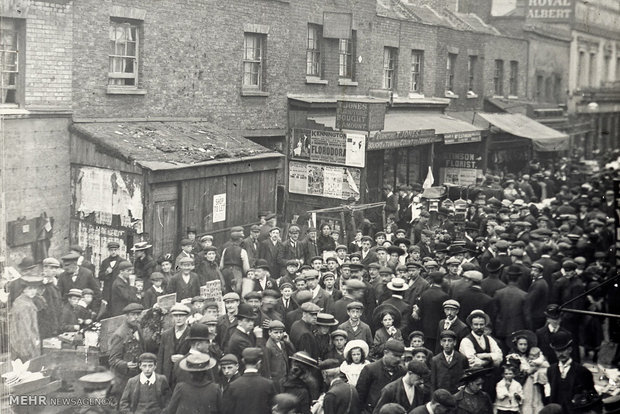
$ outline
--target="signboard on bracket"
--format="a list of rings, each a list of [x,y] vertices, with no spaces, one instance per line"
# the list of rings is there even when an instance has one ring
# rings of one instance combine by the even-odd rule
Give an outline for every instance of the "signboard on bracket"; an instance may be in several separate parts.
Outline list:
[[[373,131],[382,130],[384,127],[386,104],[385,102],[371,102],[349,101],[338,101],[337,104],[335,125],[337,129],[342,129],[364,131]]]

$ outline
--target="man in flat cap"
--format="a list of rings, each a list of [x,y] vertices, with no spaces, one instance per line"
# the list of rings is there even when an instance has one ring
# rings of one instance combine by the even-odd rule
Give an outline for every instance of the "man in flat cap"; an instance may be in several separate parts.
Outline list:
[[[406,367],[407,371],[404,376],[393,381],[385,386],[381,392],[381,395],[375,407],[373,413],[378,413],[383,405],[390,402],[395,402],[403,406],[408,413],[415,408],[423,405],[430,401],[430,394],[428,388],[421,387],[425,378],[430,375],[430,371],[424,363],[415,360],[409,362]]]
[[[248,252],[241,246],[244,234],[242,226],[231,228],[230,239],[225,245],[221,255],[220,266],[226,284],[225,291],[234,291],[241,294],[242,288],[242,278],[250,268]]]
[[[157,357],[151,353],[142,353],[138,359],[141,373],[129,379],[122,395],[119,405],[119,411],[122,413],[150,413],[161,412],[166,406],[171,396],[171,392],[167,378],[163,375],[155,373],[157,365]]]
[[[362,340],[369,344],[372,344],[373,338],[370,326],[361,320],[363,314],[364,306],[361,302],[355,301],[347,304],[346,308],[348,316],[345,321],[338,326],[338,329],[344,330],[348,336],[348,340],[355,340],[357,339]]]
[[[441,389],[437,389],[433,392],[431,401],[421,406],[416,407],[410,414],[428,414],[432,413],[437,414],[447,414],[451,412],[456,406],[456,401],[453,395],[447,390],[439,388]]]
[[[174,323],[173,327],[165,330],[161,333],[161,337],[157,360],[157,372],[163,374],[170,382],[172,379],[172,375],[174,364],[172,360],[172,355],[184,355],[189,351],[190,345],[187,339],[189,331],[188,323],[187,322],[191,311],[189,307],[180,303],[176,303],[170,310],[170,314]]]
[[[128,379],[137,375],[141,372],[138,367],[139,356],[144,352],[144,341],[140,325],[140,318],[141,314],[144,309],[142,305],[138,303],[130,303],[124,307],[122,311],[125,315],[125,319],[121,325],[116,329],[109,339],[109,360],[110,368],[115,376],[115,381],[112,393],[120,399]]]
[[[62,308],[62,300],[59,289],[56,285],[57,281],[57,277],[62,271],[60,268],[60,262],[51,256],[43,260],[43,282],[41,295],[47,305],[45,309],[39,312],[39,332],[42,339],[48,338],[58,334],[60,319]]]
[[[284,247],[280,239],[280,229],[277,227],[271,227],[269,230],[268,236],[269,237],[259,243],[258,252],[258,258],[266,261],[271,278],[276,278],[280,277],[280,266],[278,260],[281,251]]]
[[[307,352],[309,356],[315,359],[318,359],[320,355],[320,350],[319,345],[313,331],[314,327],[316,326],[318,314],[321,310],[321,308],[310,301],[301,305],[300,308],[302,312],[302,318],[292,324],[290,332],[290,339],[297,351],[303,351]]]
[[[451,330],[445,330],[440,333],[440,351],[430,360],[431,376],[431,380],[430,385],[432,389],[446,389],[453,393],[458,391],[459,380],[462,376],[465,370],[469,367],[469,363],[466,357],[456,350],[457,346],[457,334]]]
[[[246,414],[250,413],[263,414],[270,414],[273,406],[273,399],[276,394],[276,389],[274,383],[270,380],[263,377],[258,373],[261,366],[263,355],[262,349],[250,347],[243,350],[242,357],[245,367],[243,375],[229,385],[223,396],[222,414]]]
[[[503,343],[508,336],[513,332],[525,329],[525,316],[523,311],[527,294],[517,286],[522,275],[522,269],[514,265],[508,266],[508,285],[496,292],[493,298],[494,303],[494,307],[496,311],[494,324],[496,337]],[[486,314],[493,314],[488,312]]]
[[[402,342],[390,338],[385,344],[382,358],[365,366],[362,370],[356,386],[362,407],[362,413],[373,413],[376,406],[380,398],[382,389],[390,383],[404,376],[405,372],[400,364],[402,356],[405,350]]]
[[[166,289],[167,294],[176,293],[176,299],[178,302],[188,298],[190,299],[200,295],[200,282],[197,274],[193,272],[194,266],[194,259],[189,257],[183,257],[179,259],[178,264],[180,267],[180,271],[171,278]]]
[[[327,359],[319,363],[319,368],[322,374],[324,383],[328,388],[323,399],[323,409],[325,413],[339,413],[344,414],[361,412],[361,406],[356,388],[343,380],[340,371],[340,361],[336,359]]]
[[[258,259],[258,248],[259,244],[258,237],[260,233],[260,228],[257,224],[251,225],[249,236],[241,242],[241,247],[247,252],[248,260],[250,268],[255,267],[256,260]]]
[[[101,263],[99,267],[98,279],[103,286],[103,291],[102,296],[105,301],[109,303],[111,302],[111,292],[113,283],[120,271],[118,266],[122,260],[119,256],[119,251],[120,245],[117,241],[112,241],[107,243],[108,255]]]
[[[282,243],[282,248],[279,252],[278,259],[278,263],[281,271],[281,275],[273,275],[274,279],[283,275],[289,260],[295,260],[300,267],[304,263],[305,257],[305,251],[303,243],[299,240],[300,232],[300,227],[294,224],[288,227],[288,239]]]
[[[331,295],[328,294],[319,284],[319,272],[313,269],[311,269],[305,272],[306,286],[308,290],[312,293],[312,302],[318,306],[323,309],[323,311],[328,313],[332,313],[334,308],[334,301]]]
[[[441,339],[441,332],[449,330],[455,333],[457,337],[456,340],[456,349],[460,345],[460,341],[469,333],[470,329],[458,316],[460,312],[460,305],[458,301],[450,299],[443,302],[443,311],[446,317],[439,322],[438,329],[438,335]],[[442,348],[439,341],[437,343],[435,349],[436,354],[440,352]]]
[[[95,293],[95,303],[94,305],[98,310],[101,297],[101,290],[98,282],[93,275],[91,271],[84,267],[78,266],[79,253],[75,252],[70,252],[61,258],[63,263],[64,273],[61,274],[58,279],[58,288],[64,300],[70,289],[80,289],[91,288]]]
[[[123,310],[129,303],[140,303],[141,299],[135,286],[135,277],[133,265],[128,260],[123,260],[117,265],[119,273],[112,284],[111,295],[111,300],[109,308],[109,316],[117,316],[123,314]]]

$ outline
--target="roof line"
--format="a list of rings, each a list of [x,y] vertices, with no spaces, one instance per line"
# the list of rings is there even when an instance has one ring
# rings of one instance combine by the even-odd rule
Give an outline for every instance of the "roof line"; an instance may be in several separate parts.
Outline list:
[[[232,158],[208,160],[191,164],[177,164],[176,162],[158,161],[144,161],[136,160],[135,162],[143,168],[153,171],[174,170],[206,166],[211,166],[219,164],[226,164],[237,163],[252,160],[275,158],[281,158],[285,155],[272,151],[270,152],[248,156]],[[150,164],[157,164],[170,165],[170,168],[152,168],[148,166]]]

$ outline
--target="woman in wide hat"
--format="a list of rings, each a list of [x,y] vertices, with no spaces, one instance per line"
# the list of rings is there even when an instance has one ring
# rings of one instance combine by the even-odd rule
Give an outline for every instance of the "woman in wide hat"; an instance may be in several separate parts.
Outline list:
[[[375,333],[371,353],[375,358],[379,359],[383,354],[383,348],[385,343],[390,339],[394,339],[403,342],[402,332],[399,328],[402,316],[399,310],[393,305],[385,303],[375,308],[373,315],[373,325],[380,327]],[[388,282],[388,288],[394,292],[396,287],[392,286],[392,282]],[[406,284],[403,284],[403,288],[407,285]],[[395,278],[392,280],[399,279],[400,278]]]

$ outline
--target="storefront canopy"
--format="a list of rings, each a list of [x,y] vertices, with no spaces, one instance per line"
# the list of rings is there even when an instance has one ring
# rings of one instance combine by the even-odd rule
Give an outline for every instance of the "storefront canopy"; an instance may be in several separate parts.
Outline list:
[[[408,112],[394,112],[385,114],[385,122],[384,131],[398,131],[434,129],[437,135],[464,132],[482,131],[481,129],[469,123],[462,121],[441,113],[436,113],[418,112],[414,113]],[[318,116],[309,118],[328,127],[335,128],[336,116]]]
[[[568,150],[569,144],[569,137],[568,135],[546,126],[526,116],[519,114],[497,113],[477,113],[476,115],[482,118],[498,128],[510,134],[520,137],[532,140],[535,150],[541,152],[559,151]]]

